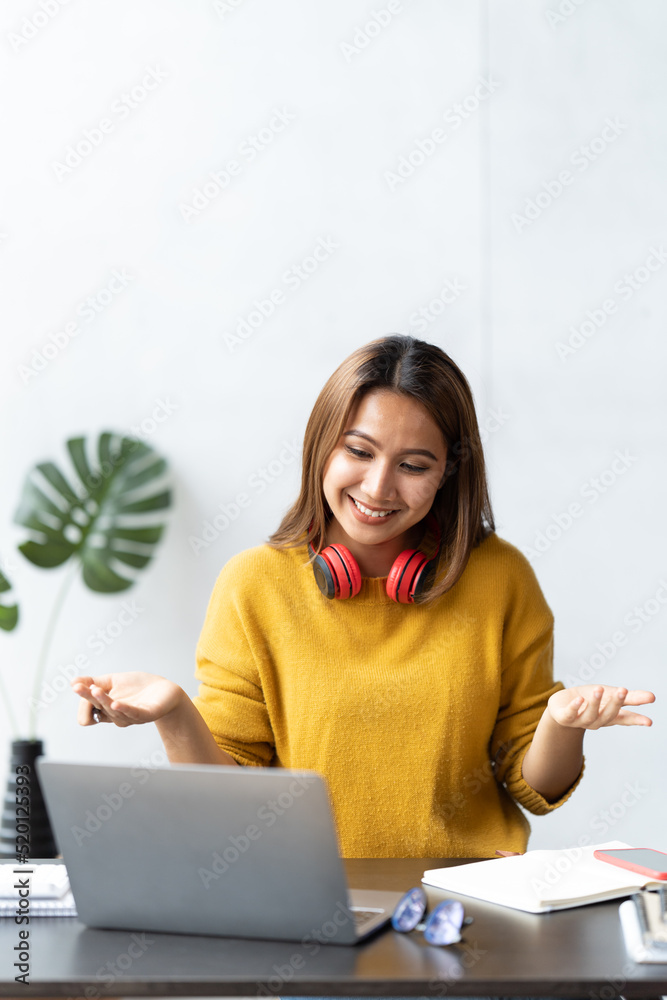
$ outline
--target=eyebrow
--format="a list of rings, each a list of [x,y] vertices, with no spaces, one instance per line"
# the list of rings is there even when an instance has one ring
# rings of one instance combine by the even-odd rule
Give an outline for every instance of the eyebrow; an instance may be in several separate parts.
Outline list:
[[[352,429],[342,433],[344,437],[351,436],[357,436],[369,441],[373,445],[378,446],[377,442],[367,434],[357,429]],[[423,449],[416,449],[408,448],[399,454],[419,454],[430,458],[434,461],[437,461],[436,456],[430,451]]]

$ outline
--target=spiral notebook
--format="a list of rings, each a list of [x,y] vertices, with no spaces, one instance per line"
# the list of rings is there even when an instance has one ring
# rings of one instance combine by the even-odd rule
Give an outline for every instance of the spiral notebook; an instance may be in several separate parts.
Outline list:
[[[63,864],[21,864],[14,862],[2,862],[0,866],[0,917],[13,917],[23,914],[31,918],[43,916],[78,916],[70,886],[66,868]]]

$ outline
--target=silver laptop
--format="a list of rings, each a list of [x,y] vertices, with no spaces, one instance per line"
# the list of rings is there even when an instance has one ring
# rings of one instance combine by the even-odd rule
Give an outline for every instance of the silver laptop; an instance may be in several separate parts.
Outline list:
[[[258,767],[181,764],[152,769],[122,765],[64,763],[41,757],[36,764],[54,835],[65,862],[80,921],[92,927],[296,941],[353,945],[388,922],[401,892],[348,889],[325,780],[314,771]]]

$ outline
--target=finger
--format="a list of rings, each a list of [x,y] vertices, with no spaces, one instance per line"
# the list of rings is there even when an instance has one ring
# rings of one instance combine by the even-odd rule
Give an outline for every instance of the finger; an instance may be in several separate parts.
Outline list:
[[[85,726],[94,725],[95,721],[93,717],[94,708],[90,701],[82,698],[79,702],[77,716],[78,725]]]
[[[652,726],[652,721],[649,717],[636,713],[623,710],[618,713],[617,717],[613,720],[612,724],[628,726],[638,725],[648,727]]]
[[[100,701],[104,714],[99,721],[110,721],[122,727],[145,721],[145,710],[113,698],[100,688],[93,684],[91,691],[95,698]]]
[[[82,699],[83,699],[91,705],[93,709],[98,709],[102,708],[101,702],[97,692],[101,691],[101,689],[97,688],[93,685],[89,688],[82,688],[76,691]]]
[[[591,691],[588,698],[584,703],[578,714],[578,722],[583,727],[589,727],[595,724],[599,717],[601,700],[605,689],[601,686],[595,686]]]
[[[611,689],[606,701],[601,706],[598,717],[598,728],[612,724],[613,720],[617,717],[624,704],[625,698],[628,692],[626,688]]]
[[[82,677],[74,679],[71,683],[72,689],[81,697],[87,698],[89,700],[96,700],[94,695],[92,693],[92,688],[95,686],[100,687],[99,683],[92,677]]]
[[[118,713],[121,708],[122,704],[113,698],[105,691],[97,685],[93,683],[90,690],[94,701],[98,703],[99,710],[107,716],[112,718]],[[100,721],[104,721],[102,718]]]
[[[577,720],[578,714],[582,707],[585,703],[585,699],[581,696],[576,696],[568,703],[560,708],[559,713],[559,721],[563,724],[569,724],[573,723]]]
[[[80,675],[74,678],[70,683],[72,687],[82,685],[89,689],[91,685],[96,685],[105,690],[110,690],[113,686],[114,679],[112,674],[97,675],[96,676]]]
[[[103,721],[110,721],[104,718],[102,707],[99,698],[95,696],[86,684],[81,681],[78,683],[72,681],[72,686],[75,693],[79,695],[80,699],[77,716],[78,723],[84,726],[93,725]]]
[[[644,704],[649,704],[655,702],[655,694],[651,691],[635,689],[636,690],[628,690],[625,699],[625,704],[636,706]]]

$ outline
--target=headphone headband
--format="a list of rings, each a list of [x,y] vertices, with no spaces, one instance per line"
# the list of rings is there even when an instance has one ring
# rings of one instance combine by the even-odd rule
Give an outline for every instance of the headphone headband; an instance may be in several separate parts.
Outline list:
[[[436,537],[436,551],[430,560],[421,549],[408,549],[401,552],[394,562],[389,573],[386,586],[387,594],[397,603],[412,604],[430,586],[436,569],[441,546],[441,532],[436,516],[430,511],[425,517],[426,525]],[[317,556],[309,540],[308,545],[309,552],[314,556],[313,571],[319,589],[329,599],[346,599],[359,593],[362,581],[360,569],[353,555],[347,547],[339,543],[327,545]],[[313,527],[311,520],[308,531]]]

